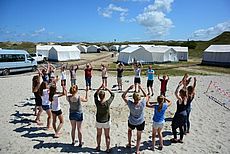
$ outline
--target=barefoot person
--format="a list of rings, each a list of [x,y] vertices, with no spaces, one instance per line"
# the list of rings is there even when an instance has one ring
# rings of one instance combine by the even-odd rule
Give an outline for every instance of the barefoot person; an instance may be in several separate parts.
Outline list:
[[[77,85],[73,85],[70,89],[70,95],[67,95],[67,91],[66,94],[66,98],[69,103],[70,106],[69,111],[69,119],[71,123],[72,130],[71,133],[72,141],[72,145],[76,144],[75,143],[75,137],[76,125],[77,127],[78,133],[79,147],[82,147],[83,144],[82,139],[82,125],[83,117],[82,102],[87,102],[88,100],[88,91],[86,88],[86,92],[85,97],[81,96],[78,95],[78,87]]]
[[[107,86],[107,77],[108,79],[107,67],[103,64],[101,64],[101,71],[102,75],[101,73],[102,79],[102,83],[106,88]]]
[[[147,85],[148,95],[150,95],[150,89],[151,91],[151,96],[155,95],[154,94],[153,89],[154,76],[155,72],[152,68],[152,65],[149,65],[147,72],[147,79],[148,77],[147,81]]]
[[[183,89],[182,86],[182,82],[180,82],[176,89],[175,93],[177,100],[177,107],[176,112],[173,118],[172,123],[172,128],[173,136],[174,136],[171,140],[172,143],[177,143],[175,142],[183,143],[184,129],[184,127],[187,115],[186,109],[187,99],[187,93],[186,89]],[[177,128],[179,128],[180,132],[180,138],[178,141],[177,136]]]
[[[140,63],[136,63],[136,61],[133,65],[133,67],[135,75],[134,80],[135,92],[139,92],[139,86],[141,83],[141,72],[142,64]]]
[[[139,93],[134,92],[133,95],[133,101],[128,99],[126,95],[128,92],[130,90],[134,88],[134,85],[131,85],[122,95],[122,97],[125,102],[128,106],[130,111],[130,114],[128,120],[128,142],[127,147],[130,148],[131,148],[131,144],[132,130],[137,129],[137,134],[136,149],[136,153],[138,154],[140,153],[139,149],[140,149],[141,136],[143,129],[144,131],[145,124],[144,113],[144,109],[146,105],[146,101],[147,103],[149,101],[149,97],[145,92],[139,84],[139,88],[142,92],[145,98],[141,100],[141,97]]]
[[[48,130],[51,129],[51,120],[52,116],[50,103],[49,100],[49,91],[48,84],[45,80],[45,82],[43,81],[40,86],[39,91],[39,93],[42,99],[42,108],[45,112],[46,111],[48,117],[47,118],[47,128]]]
[[[102,133],[102,129],[104,129],[105,138],[106,144],[106,152],[110,152],[110,134],[109,136],[110,130],[110,106],[114,98],[114,93],[113,93],[106,87],[103,86],[105,85],[101,85],[97,90],[94,95],[94,98],[97,110],[96,113],[96,119],[97,137],[97,145],[96,150],[99,151],[100,151],[101,137]],[[110,98],[107,100],[105,100],[105,91],[101,90],[105,88],[110,94]],[[99,96],[99,100],[98,98]]]
[[[92,71],[93,69],[91,64],[89,63],[87,63],[86,66],[85,70],[84,68],[85,74],[86,88],[86,89],[91,90],[91,85]]]
[[[49,96],[49,101],[51,102],[52,110],[52,118],[53,120],[52,125],[55,132],[54,137],[57,138],[60,136],[60,131],[63,125],[64,121],[62,112],[60,104],[59,97],[63,96],[63,94],[58,94],[57,91],[56,85],[53,84],[52,86],[51,84]],[[59,124],[57,128],[56,126],[57,116],[59,120]]]
[[[66,87],[66,78],[67,80],[66,73],[66,66],[63,65],[61,68],[61,82],[62,92],[64,95],[64,90]]]
[[[71,65],[69,72],[70,70],[70,78],[71,86],[76,85],[76,73],[79,67],[77,66],[79,65]]]
[[[169,76],[167,75],[163,75],[163,76],[162,80],[159,76],[158,74],[158,78],[161,83],[160,94],[161,95],[165,96],[166,90],[167,92],[167,85],[169,78]]]
[[[187,116],[184,128],[185,134],[188,133],[189,133],[190,129],[190,121],[189,119],[190,113],[192,109],[192,102],[195,96],[195,92],[196,82],[197,80],[195,76],[194,78],[194,82],[192,86],[188,86],[187,90],[188,92],[188,96],[186,108]]]
[[[34,93],[35,99],[35,113],[36,117],[35,121],[38,125],[42,124],[40,120],[40,117],[43,110],[42,109],[42,99],[40,95],[39,95],[40,79],[40,73],[39,75],[35,75],[32,80],[32,92]],[[38,113],[37,111],[38,109]]]
[[[117,66],[117,78],[118,90],[122,90],[122,78],[123,74],[122,76],[124,70],[124,68],[123,70],[124,64],[123,63],[119,63]]]
[[[159,137],[160,144],[158,148],[160,150],[162,150],[163,146],[163,140],[162,131],[165,121],[165,113],[167,108],[171,105],[171,101],[166,98],[162,95],[157,97],[157,104],[153,102],[147,102],[147,107],[154,108],[153,122],[152,129],[152,149],[154,152],[155,146],[156,131],[158,133],[158,137]]]

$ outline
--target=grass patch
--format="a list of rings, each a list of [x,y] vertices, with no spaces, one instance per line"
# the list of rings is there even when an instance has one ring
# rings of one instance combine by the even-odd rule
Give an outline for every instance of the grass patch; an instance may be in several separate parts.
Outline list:
[[[199,66],[200,67],[199,70],[203,70],[211,72],[221,73],[230,74],[230,68],[219,67],[215,66],[201,66],[203,65]]]

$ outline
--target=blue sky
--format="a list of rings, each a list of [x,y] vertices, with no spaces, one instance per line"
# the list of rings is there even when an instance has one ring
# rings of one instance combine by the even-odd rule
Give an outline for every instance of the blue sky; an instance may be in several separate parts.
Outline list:
[[[230,0],[0,0],[0,41],[34,41],[32,42],[46,41],[50,42],[57,41],[63,42],[68,41],[80,42],[84,41],[89,42],[112,42],[115,38],[117,42],[125,41],[136,41],[159,40],[207,40],[216,36],[224,31],[230,31]]]

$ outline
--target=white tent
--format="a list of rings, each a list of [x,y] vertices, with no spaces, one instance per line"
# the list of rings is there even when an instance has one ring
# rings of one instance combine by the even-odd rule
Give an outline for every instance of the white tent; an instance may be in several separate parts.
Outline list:
[[[43,55],[44,57],[48,57],[49,55],[49,51],[52,47],[59,46],[61,45],[37,45],[36,48],[36,53],[39,54]]]
[[[174,46],[167,46],[173,48],[177,53],[178,60],[183,61],[187,61],[188,59],[188,47]]]
[[[120,46],[118,45],[113,45],[109,47],[109,50],[112,51],[119,51]]]
[[[100,52],[100,48],[99,47],[95,45],[90,45],[92,46],[88,46],[87,49],[87,53],[95,53]]]
[[[101,47],[100,45],[100,50],[103,51],[109,51],[109,48],[107,46],[103,45]]]
[[[203,57],[202,62],[203,64],[207,64],[223,66],[230,66],[230,45],[212,45],[208,47],[203,53]]]
[[[49,54],[48,59],[54,61],[63,61],[76,60],[80,59],[80,51],[77,47],[73,46],[56,46],[52,47],[49,51]]]
[[[140,46],[132,46],[126,48],[119,53],[118,60],[120,62],[122,62],[126,64],[133,63],[134,61],[138,61],[144,63],[158,63],[169,62],[173,62],[178,61],[177,54],[175,50],[171,48],[167,47],[149,46],[144,47]]]
[[[83,45],[75,45],[80,51],[82,53],[87,53],[87,47]],[[74,45],[73,44],[73,46],[74,46]]]
[[[152,61],[155,62],[159,63],[168,62],[177,62],[178,60],[177,56],[177,52],[173,49],[169,47],[165,46],[166,47],[162,46],[146,46],[145,49],[153,54],[151,54],[152,56]]]

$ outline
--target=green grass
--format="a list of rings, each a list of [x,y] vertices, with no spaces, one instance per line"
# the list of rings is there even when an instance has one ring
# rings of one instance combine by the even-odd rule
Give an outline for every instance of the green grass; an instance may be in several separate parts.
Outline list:
[[[211,72],[221,73],[230,74],[230,68],[219,67],[211,66],[212,67],[208,66],[200,66],[200,70],[203,70]]]

